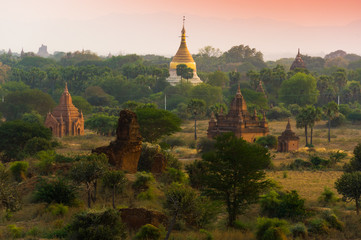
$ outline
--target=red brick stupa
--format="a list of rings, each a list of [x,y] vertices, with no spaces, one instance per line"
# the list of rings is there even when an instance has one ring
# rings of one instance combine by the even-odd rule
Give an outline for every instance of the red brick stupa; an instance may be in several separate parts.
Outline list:
[[[78,109],[72,104],[72,99],[66,84],[64,91],[60,99],[60,102],[58,106],[54,108],[52,113],[49,112],[46,117],[45,126],[51,129],[53,135],[58,137],[69,136],[84,135],[84,120],[82,112],[79,113]]]

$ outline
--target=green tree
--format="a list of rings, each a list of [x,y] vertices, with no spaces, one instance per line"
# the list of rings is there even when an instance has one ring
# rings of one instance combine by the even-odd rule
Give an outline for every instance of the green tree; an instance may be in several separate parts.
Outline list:
[[[85,127],[92,130],[96,131],[98,134],[110,136],[115,134],[115,132],[117,124],[118,117],[114,116],[110,116],[106,114],[98,113],[89,118],[85,121]]]
[[[299,128],[304,128],[305,130],[305,134],[306,146],[308,146],[308,129],[307,131],[309,124],[310,126],[311,121],[310,117],[309,112],[310,109],[307,109],[307,107],[305,107],[301,109],[299,113],[296,117],[296,127]]]
[[[330,138],[331,120],[335,118],[339,115],[339,111],[338,106],[333,100],[331,103],[330,101],[324,109],[324,112],[325,114],[328,118],[328,142],[330,142]]]
[[[196,141],[197,139],[197,116],[200,116],[204,114],[205,112],[206,104],[204,100],[196,99],[192,99],[188,102],[187,107],[187,111],[194,116],[194,137]]]
[[[5,209],[7,213],[8,212],[14,212],[20,209],[21,207],[21,199],[19,194],[17,190],[17,184],[12,181],[11,180],[9,172],[1,163],[0,165],[0,207]]]
[[[196,191],[191,188],[177,183],[173,183],[165,193],[165,201],[164,206],[168,211],[171,218],[165,240],[169,239],[170,234],[175,224],[177,219],[184,219],[190,216],[196,210],[197,206],[197,199],[198,197]]]
[[[317,84],[316,80],[313,76],[298,72],[290,78],[284,81],[283,82],[280,89],[280,98],[284,103],[289,104],[297,104],[301,106],[304,106],[308,104],[316,104],[319,93],[317,89]]]
[[[345,164],[344,169],[345,167],[346,172],[350,172],[361,171],[361,143],[360,143],[354,148],[353,155],[354,153],[354,157],[351,159],[349,164]]]
[[[142,136],[146,141],[150,142],[154,142],[161,138],[161,137],[173,134],[175,132],[180,131],[180,127],[181,121],[176,115],[168,111],[160,109],[148,108],[143,108],[141,109],[137,109],[136,112],[138,120],[140,127],[140,131]]]
[[[226,73],[225,73],[221,71],[216,71],[208,75],[208,84],[212,85],[213,86],[217,86],[223,88],[227,87],[230,81]]]
[[[335,183],[335,187],[339,194],[343,195],[343,200],[346,201],[355,201],[356,205],[356,211],[358,216],[359,214],[359,207],[361,195],[361,190],[360,192],[361,186],[361,172],[354,172],[352,173],[344,173]]]
[[[92,154],[86,157],[73,164],[70,174],[71,179],[77,183],[86,185],[87,194],[87,198],[88,208],[91,208],[91,201],[96,202],[97,180],[102,177],[105,172],[107,168],[107,161],[108,161],[107,157],[103,154],[97,155],[99,154]]]
[[[188,81],[188,79],[193,77],[193,69],[188,67],[186,64],[178,64],[176,67],[176,74],[181,77],[181,83],[183,79],[183,78],[187,79],[187,83]]]
[[[55,106],[55,102],[53,100],[50,95],[36,89],[31,90],[19,91],[9,93],[6,97],[4,102],[0,102],[0,110],[3,114],[3,115],[7,120],[11,120],[20,119],[24,113],[28,112],[35,111],[44,116],[47,113]]]
[[[115,205],[115,196],[117,192],[122,192],[127,180],[123,171],[115,170],[106,171],[102,179],[103,181],[103,185],[107,188],[111,189],[112,191],[112,205],[114,209],[116,208]]]
[[[235,137],[233,133],[226,133],[216,138],[215,151],[204,154],[203,159],[207,171],[202,173],[203,177],[204,192],[213,198],[218,199],[226,203],[226,207],[228,214],[228,226],[233,227],[236,219],[237,215],[244,213],[250,204],[257,202],[260,194],[268,185],[268,181],[265,178],[265,174],[264,170],[271,164],[271,158],[267,149],[257,144],[251,144],[242,139]]]
[[[311,106],[313,107],[311,108],[310,108],[309,112],[310,124],[309,122],[310,132],[310,144],[313,145],[313,129],[316,122],[320,121],[322,116],[322,112],[320,108]]]
[[[340,94],[343,89],[345,85],[346,87],[347,81],[347,77],[346,70],[342,68],[338,68],[337,71],[332,74],[333,79],[338,89],[338,91]]]
[[[35,123],[31,123],[20,121],[9,121],[11,122],[6,122],[0,125],[0,151],[3,152],[2,160],[8,161],[12,159],[21,159],[25,156],[23,151],[26,144],[30,139],[37,137],[49,140],[51,139],[52,135],[51,131],[43,126],[39,124]]]
[[[97,211],[81,212],[75,215],[72,222],[68,226],[68,239],[87,240],[112,240],[119,239],[123,240],[127,239],[126,229],[125,225],[121,221],[121,217],[119,211],[112,209]]]
[[[87,114],[91,113],[92,109],[92,105],[84,98],[80,96],[72,96],[72,101],[75,107],[76,107],[85,114]]]

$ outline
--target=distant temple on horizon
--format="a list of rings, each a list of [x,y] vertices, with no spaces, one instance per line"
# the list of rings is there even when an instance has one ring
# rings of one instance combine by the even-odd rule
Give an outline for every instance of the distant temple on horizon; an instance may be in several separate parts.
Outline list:
[[[181,81],[181,77],[177,75],[176,71],[177,65],[181,64],[185,64],[189,68],[193,69],[193,78],[188,79],[188,83],[189,82],[196,85],[202,83],[200,79],[197,75],[196,64],[194,60],[187,47],[186,40],[186,33],[184,25],[185,18],[183,16],[183,27],[181,33],[182,33],[181,38],[181,43],[179,48],[176,54],[173,58],[170,64],[169,71],[170,76],[166,79],[171,85],[175,85]]]
[[[60,102],[58,106],[54,108],[52,113],[48,112],[45,122],[45,126],[49,128],[52,131],[53,135],[58,137],[69,136],[84,135],[84,118],[82,112],[79,113],[78,109],[72,104],[72,99],[66,84],[64,91],[60,99]]]
[[[268,135],[269,131],[268,124],[266,120],[265,114],[264,112],[262,120],[258,118],[256,109],[252,115],[247,111],[247,107],[244,98],[241,93],[239,85],[236,95],[232,101],[228,113],[225,117],[223,114],[222,108],[216,119],[213,112],[210,120],[207,135],[208,138],[214,138],[223,133],[228,132],[233,132],[237,138],[241,137],[245,140],[249,142],[255,142],[256,138],[259,137]]]
[[[298,53],[295,59],[290,68],[290,70],[293,70],[297,68],[301,68],[306,69],[306,66],[304,62],[301,57],[300,50],[301,49],[298,49]]]

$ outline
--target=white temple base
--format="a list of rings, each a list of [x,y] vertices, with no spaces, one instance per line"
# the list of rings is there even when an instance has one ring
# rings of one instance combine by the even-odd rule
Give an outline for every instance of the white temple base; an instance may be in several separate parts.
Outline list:
[[[166,79],[172,86],[174,86],[181,82],[181,77],[176,74],[176,70],[170,70],[169,72],[170,76]],[[199,77],[198,78],[197,73],[194,73],[193,78],[189,79],[188,80],[183,78],[183,82],[188,82],[194,84],[192,85],[197,85],[201,83],[203,83]]]

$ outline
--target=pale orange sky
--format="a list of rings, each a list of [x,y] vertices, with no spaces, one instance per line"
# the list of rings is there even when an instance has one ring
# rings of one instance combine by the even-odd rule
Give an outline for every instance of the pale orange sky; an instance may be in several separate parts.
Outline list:
[[[304,0],[300,1],[284,0],[131,0],[0,0],[2,11],[0,18],[0,26],[2,33],[0,40],[0,49],[11,49],[15,52],[20,52],[22,47],[26,51],[32,51],[36,52],[41,44],[48,45],[49,52],[58,51],[72,51],[86,49],[105,55],[110,52],[114,54],[123,53],[147,54],[151,53],[171,56],[178,49],[182,15],[186,15],[187,20],[186,24],[190,51],[195,54],[202,47],[210,45],[225,51],[234,45],[245,44],[264,52],[266,57],[275,58],[278,53],[292,57],[299,46],[304,53],[312,55],[322,54],[339,49],[343,49],[350,52],[361,54],[361,0]]]

